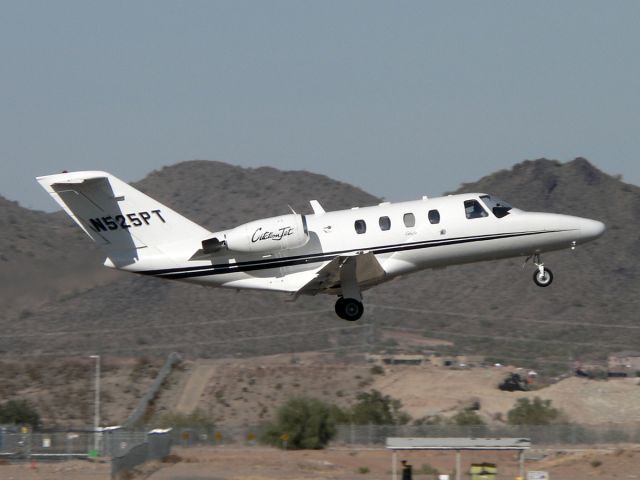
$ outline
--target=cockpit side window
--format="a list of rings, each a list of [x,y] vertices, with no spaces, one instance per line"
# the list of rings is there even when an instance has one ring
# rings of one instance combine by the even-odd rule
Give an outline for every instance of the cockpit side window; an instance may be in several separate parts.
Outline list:
[[[468,219],[472,219],[486,217],[489,215],[483,208],[477,200],[465,200],[464,203],[466,218]]]
[[[512,206],[498,198],[493,196],[487,195],[479,196],[484,203],[492,212],[497,218],[502,218],[509,214],[509,212],[512,208]]]

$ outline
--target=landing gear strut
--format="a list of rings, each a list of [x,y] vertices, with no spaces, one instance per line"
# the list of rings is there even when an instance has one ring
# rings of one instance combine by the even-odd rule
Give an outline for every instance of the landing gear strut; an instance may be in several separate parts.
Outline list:
[[[534,282],[540,287],[547,287],[552,283],[553,279],[553,274],[551,270],[545,267],[541,259],[539,254],[535,254],[533,257],[534,264],[536,265],[537,269],[534,273],[533,278]]]
[[[362,315],[364,311],[364,307],[362,302],[352,298],[348,298],[340,297],[336,302],[335,307],[335,311],[338,316],[343,319],[349,321],[355,321],[359,319]]]

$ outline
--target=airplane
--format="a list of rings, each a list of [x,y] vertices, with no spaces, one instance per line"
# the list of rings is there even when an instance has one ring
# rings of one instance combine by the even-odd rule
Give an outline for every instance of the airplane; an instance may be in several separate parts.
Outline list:
[[[493,195],[482,193],[467,193],[395,203],[384,202],[374,206],[326,212],[317,200],[309,201],[313,214],[293,213],[252,221],[224,231],[209,231],[108,173],[100,171],[77,171],[38,177],[37,181],[106,254],[105,266],[121,270],[161,278],[219,287],[287,292],[295,299],[303,295],[336,294],[335,312],[342,319],[355,322],[364,314],[363,291],[394,278],[424,269],[513,257],[532,259],[535,266],[533,280],[539,287],[547,287],[553,282],[553,272],[542,262],[541,253],[574,247],[600,237],[607,227],[600,221],[562,214],[529,212],[515,208]]]

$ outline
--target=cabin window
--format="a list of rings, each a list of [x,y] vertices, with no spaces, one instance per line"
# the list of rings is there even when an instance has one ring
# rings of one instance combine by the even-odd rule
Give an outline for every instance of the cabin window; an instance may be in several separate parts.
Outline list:
[[[413,213],[405,213],[403,217],[403,221],[406,227],[414,227],[415,225],[415,217]]]
[[[379,218],[379,225],[381,230],[384,231],[390,230],[391,226],[391,222],[389,217],[387,216],[383,216]]]
[[[477,200],[468,200],[464,202],[465,213],[467,219],[472,219],[486,217],[488,216],[487,212],[485,211]]]
[[[355,229],[356,233],[360,234],[364,234],[366,231],[366,222],[363,220],[356,220],[354,224]]]
[[[436,224],[440,223],[440,215],[438,210],[430,210],[428,213],[428,219],[431,224]]]

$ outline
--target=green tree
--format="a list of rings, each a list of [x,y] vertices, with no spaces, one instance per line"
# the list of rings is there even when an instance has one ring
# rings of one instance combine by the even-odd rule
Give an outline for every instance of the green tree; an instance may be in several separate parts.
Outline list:
[[[336,433],[335,415],[339,412],[339,409],[320,400],[303,397],[297,397],[291,399],[278,409],[276,421],[268,425],[262,437],[262,441],[282,448],[286,440],[286,448],[297,449],[323,449]]]
[[[561,411],[551,406],[551,400],[543,400],[537,396],[531,402],[528,398],[521,398],[517,400],[515,405],[508,413],[508,423],[512,425],[547,425],[559,422],[562,418]]]
[[[373,424],[380,425],[402,425],[407,423],[410,419],[409,415],[401,410],[402,404],[400,400],[394,399],[388,395],[384,395],[375,389],[368,392],[361,392],[355,397],[358,401],[351,409],[350,419],[352,423],[359,425]]]
[[[40,415],[32,405],[27,400],[10,400],[0,406],[0,424],[5,424],[28,425],[37,430],[41,425]]]

